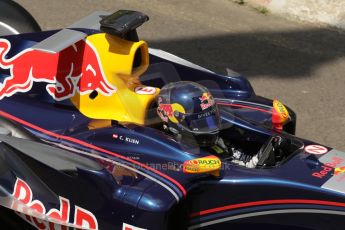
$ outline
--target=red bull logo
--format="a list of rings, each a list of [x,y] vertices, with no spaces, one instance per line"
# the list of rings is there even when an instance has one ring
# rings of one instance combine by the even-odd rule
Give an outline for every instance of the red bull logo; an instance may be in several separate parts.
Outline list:
[[[18,92],[24,93],[29,91],[32,87],[34,82],[43,82],[47,83],[46,90],[56,100],[60,101],[74,96],[77,92],[83,95],[95,91],[108,96],[116,92],[117,89],[108,82],[102,69],[100,59],[96,50],[90,42],[82,40],[63,50],[57,53],[50,53],[32,49],[26,49],[7,60],[6,55],[11,48],[10,42],[5,39],[0,39],[0,68],[5,69],[10,69],[10,76],[6,78],[0,86],[0,100],[5,97],[9,97]]]
[[[58,229],[65,230],[69,229],[66,225],[72,226],[78,229],[98,229],[98,223],[96,218],[93,213],[89,211],[78,206],[74,206],[74,221],[75,222],[71,223],[70,218],[70,213],[72,209],[70,202],[67,198],[59,197],[60,203],[59,209],[53,209],[47,210],[43,203],[39,200],[33,198],[33,193],[31,187],[23,180],[17,177],[12,195],[15,199],[14,203],[12,203],[11,209],[18,211],[18,215],[38,229],[46,229],[51,230]],[[44,219],[48,218],[55,221],[51,222],[38,218],[34,217],[34,214],[40,214]]]
[[[312,173],[312,176],[316,177],[321,179],[330,173],[334,168],[338,168],[336,167],[344,162],[344,159],[336,156],[334,157],[332,157],[331,162],[328,162],[321,166],[321,170],[320,170],[317,172]],[[339,170],[335,173],[338,173],[339,174],[341,170]]]
[[[334,175],[339,175],[345,173],[345,166],[343,166],[341,167],[335,168],[334,173]]]
[[[160,104],[157,110],[157,112],[160,117],[163,121],[168,122],[168,118],[173,116],[173,109],[172,104]]]
[[[180,114],[185,114],[185,110],[182,105],[178,104],[179,103],[167,104],[160,104],[161,100],[162,101],[160,97],[158,100],[159,107],[158,105],[157,112],[160,117],[164,122],[168,122],[168,120],[169,120],[174,123],[178,123],[181,121],[175,117],[174,112],[178,112]]]
[[[202,97],[199,98],[201,102],[200,107],[201,105],[202,110],[204,110],[214,105],[215,104],[214,100],[212,96],[208,91],[207,93],[203,93]]]

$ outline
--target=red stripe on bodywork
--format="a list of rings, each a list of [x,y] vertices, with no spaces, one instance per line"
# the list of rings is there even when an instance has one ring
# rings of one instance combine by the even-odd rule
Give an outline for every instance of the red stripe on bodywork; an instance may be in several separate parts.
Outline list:
[[[217,102],[218,105],[230,106],[233,107],[246,108],[251,110],[255,110],[267,113],[270,113],[271,115],[272,112],[268,110],[261,109],[256,107],[247,106],[245,105],[235,104],[227,103]]]
[[[75,138],[58,134],[55,133],[44,129],[28,122],[14,116],[5,112],[0,110],[0,116],[2,116],[22,124],[28,127],[36,130],[47,135],[72,142],[73,142],[86,147],[92,149],[114,156],[121,159],[139,166],[156,174],[170,181],[178,187],[182,192],[185,197],[187,193],[185,189],[179,182],[165,174],[157,170],[139,162],[116,153],[110,151],[99,147],[80,140]]]
[[[345,207],[345,203],[335,202],[331,201],[315,200],[293,199],[282,199],[280,200],[273,200],[257,201],[244,203],[229,205],[221,207],[214,208],[197,212],[191,214],[190,217],[195,217],[202,216],[218,212],[226,211],[234,209],[263,205],[282,204],[305,204],[324,205],[340,207]]]

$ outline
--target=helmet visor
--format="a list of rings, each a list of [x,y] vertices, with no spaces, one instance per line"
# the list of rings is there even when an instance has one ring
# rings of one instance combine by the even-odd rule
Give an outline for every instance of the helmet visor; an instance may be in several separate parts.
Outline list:
[[[188,130],[193,133],[208,133],[215,132],[219,131],[220,127],[220,119],[219,115],[217,111],[213,111],[211,112],[203,113],[188,115],[187,113],[185,116],[185,122],[183,122]]]

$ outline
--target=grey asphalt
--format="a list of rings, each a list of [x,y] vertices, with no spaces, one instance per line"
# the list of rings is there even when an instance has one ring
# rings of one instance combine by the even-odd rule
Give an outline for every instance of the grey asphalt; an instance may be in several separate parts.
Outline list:
[[[161,1],[155,0],[133,1],[118,0],[114,1],[108,0],[61,0],[57,1],[37,0],[17,0],[34,15],[43,29],[54,29],[66,26],[96,10],[108,10],[129,9],[142,11],[150,16],[150,21],[139,29],[139,34],[142,39],[147,40],[150,46],[168,51],[217,72],[224,73],[227,67],[244,74],[251,82],[257,94],[271,98],[278,98],[296,111],[298,117],[297,130],[297,135],[345,151],[345,51],[345,33],[330,29],[299,22],[290,21],[270,14],[264,15],[247,6],[238,5],[229,0],[191,0],[185,1],[171,0]]]

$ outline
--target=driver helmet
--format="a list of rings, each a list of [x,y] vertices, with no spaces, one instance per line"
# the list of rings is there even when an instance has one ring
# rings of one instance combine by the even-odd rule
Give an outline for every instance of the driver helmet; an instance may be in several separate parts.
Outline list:
[[[184,140],[192,137],[202,147],[213,146],[217,140],[220,128],[220,118],[218,108],[209,90],[205,87],[197,83],[189,81],[181,81],[167,84],[161,89],[157,99],[157,106],[158,104],[157,112],[160,118],[164,123],[164,127],[176,135],[178,135]]]

